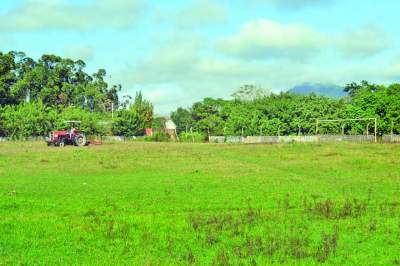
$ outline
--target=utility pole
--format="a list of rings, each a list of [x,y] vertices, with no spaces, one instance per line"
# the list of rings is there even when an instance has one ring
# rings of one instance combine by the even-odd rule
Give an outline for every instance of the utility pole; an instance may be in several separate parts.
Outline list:
[[[319,127],[319,119],[316,119],[316,135],[318,135]]]
[[[113,120],[114,116],[114,104],[112,101],[111,105],[112,117]]]
[[[175,130],[174,130],[176,138],[178,142],[180,141],[179,136],[177,133],[176,127]]]
[[[25,100],[28,104],[30,101],[30,90],[29,87],[26,91],[26,96]]]
[[[375,118],[375,143],[377,143],[377,118]]]
[[[345,128],[346,124],[343,124],[342,127],[342,134],[344,137],[345,133]]]
[[[194,142],[193,129],[193,127],[190,128],[192,139],[193,144]]]

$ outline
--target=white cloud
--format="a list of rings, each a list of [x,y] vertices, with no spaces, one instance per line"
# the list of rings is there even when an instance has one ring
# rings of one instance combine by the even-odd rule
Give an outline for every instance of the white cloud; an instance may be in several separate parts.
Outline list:
[[[66,0],[55,0],[51,1],[37,0],[28,0],[21,5],[0,17],[0,30],[13,32],[18,31],[58,30],[85,30],[105,28],[122,28],[130,26],[137,20],[145,5],[143,0],[96,0],[92,2],[84,4],[75,4],[71,3]]]
[[[200,28],[206,26],[214,25],[223,23],[227,21],[229,15],[226,6],[223,5],[214,0],[193,0],[188,2],[188,4],[180,8],[171,10],[163,9],[157,9],[156,14],[156,21],[164,23],[172,23],[173,25],[183,29],[187,28],[192,30],[193,29]]]
[[[241,66],[239,62],[232,60],[227,62],[206,57],[203,54],[206,44],[206,40],[203,36],[191,35],[190,38],[182,38],[176,35],[172,38],[176,42],[167,42],[163,45],[157,48],[151,55],[140,60],[133,65],[125,68],[115,77],[120,80],[125,88],[131,84],[135,84],[135,90],[140,89],[143,91],[144,95],[153,101],[156,107],[156,111],[160,113],[166,114],[174,108],[186,102],[188,106],[193,102],[207,96],[214,97],[222,97],[230,94],[227,90],[229,91],[241,82],[236,81],[241,78]]]
[[[193,78],[190,76],[195,63],[199,61],[199,56],[197,52],[200,48],[200,45],[202,38],[197,38],[193,36],[190,40],[176,39],[174,43],[167,43],[157,48],[150,56],[136,62],[134,67],[135,71],[130,74],[131,78],[140,83],[167,83],[180,80],[180,76],[187,78]]]
[[[74,46],[70,47],[66,47],[65,50],[65,56],[74,60],[82,60],[86,62],[91,61],[93,60],[94,56],[94,47],[90,46]]]
[[[5,48],[3,47],[7,47],[14,44],[15,42],[15,40],[9,36],[5,35],[0,35],[0,51],[1,51]]]
[[[390,47],[391,41],[386,33],[381,29],[374,25],[367,25],[365,26],[351,30],[343,34],[338,38],[337,45],[338,50],[346,56],[363,57],[369,56],[377,54]]]
[[[228,13],[225,7],[211,0],[193,0],[190,6],[179,11],[175,15],[178,26],[202,26],[210,24],[218,23],[223,22],[227,19]]]
[[[279,8],[286,9],[294,9],[303,8],[308,6],[323,5],[329,4],[333,1],[331,0],[250,0],[253,2],[259,4],[270,4],[274,5]]]
[[[173,42],[168,42],[156,49],[151,55],[140,60],[132,67],[128,76],[137,83],[144,84],[176,84],[183,85],[189,83],[197,83],[201,85],[205,77],[209,80],[210,78],[215,79],[223,78],[226,76],[240,75],[240,61],[236,60],[222,60],[210,58],[202,54],[206,48],[207,39],[204,36],[191,34],[189,38],[185,39],[175,36]]]
[[[400,80],[400,56],[398,56],[398,57],[385,67],[384,72],[387,77],[391,79],[395,79]]]
[[[319,32],[310,27],[299,23],[285,24],[269,20],[262,19],[249,22],[243,25],[239,32],[232,36],[223,38],[217,43],[217,49],[224,53],[246,59],[254,59],[263,60],[277,58],[289,58],[298,60],[317,56],[321,53],[332,52],[338,52],[346,58],[351,57],[360,58],[364,58],[375,55],[385,50],[391,46],[391,41],[385,31],[374,25],[367,25],[339,34],[330,34]]]
[[[189,105],[193,102],[200,100],[204,97],[228,97],[241,85],[250,83],[260,85],[267,88],[284,89],[296,84],[307,81],[304,72],[311,73],[306,65],[299,63],[292,63],[285,59],[277,59],[272,62],[248,61],[235,58],[226,58],[213,54],[207,53],[207,43],[206,38],[196,35],[191,35],[184,39],[176,36],[171,37],[176,42],[171,42],[159,47],[150,55],[138,61],[133,65],[126,67],[113,77],[121,82],[124,88],[132,88],[124,92],[132,92],[141,89],[146,97],[152,100],[158,113],[166,114],[173,109],[182,105]]]
[[[324,39],[322,35],[311,28],[301,24],[281,24],[277,22],[269,20],[262,19],[246,23],[241,29],[239,33],[231,37],[224,38],[218,42],[217,47],[221,52],[247,58],[258,59],[262,59],[280,57],[288,57],[298,59],[312,55],[324,46]]]

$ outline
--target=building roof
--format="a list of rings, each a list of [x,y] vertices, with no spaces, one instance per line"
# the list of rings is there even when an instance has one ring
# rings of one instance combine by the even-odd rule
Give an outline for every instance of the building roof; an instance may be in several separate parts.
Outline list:
[[[165,128],[168,130],[176,130],[176,124],[171,120],[167,120],[165,123]]]

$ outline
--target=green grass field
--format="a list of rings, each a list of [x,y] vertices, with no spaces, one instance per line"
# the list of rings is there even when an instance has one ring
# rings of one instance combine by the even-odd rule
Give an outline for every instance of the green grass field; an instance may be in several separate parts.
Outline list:
[[[109,144],[84,148],[65,147],[61,148],[48,147],[42,143],[0,143],[0,265],[190,265],[264,265],[268,264],[309,265],[324,263],[328,265],[400,265],[400,147],[396,145],[336,143],[332,144],[234,145],[151,143]]]

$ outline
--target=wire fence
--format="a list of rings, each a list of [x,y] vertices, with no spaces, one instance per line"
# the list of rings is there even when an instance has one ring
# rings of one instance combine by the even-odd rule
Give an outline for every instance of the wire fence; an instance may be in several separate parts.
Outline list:
[[[400,143],[400,135],[384,135],[382,138],[383,142],[390,143]]]
[[[304,143],[327,142],[352,142],[371,143],[375,142],[375,136],[371,135],[320,135],[316,136],[249,136],[245,137],[237,136],[209,136],[209,143],[233,143],[256,144],[260,144],[289,143],[295,142]],[[390,143],[400,143],[400,135],[388,136],[383,136],[380,140],[381,142]]]

